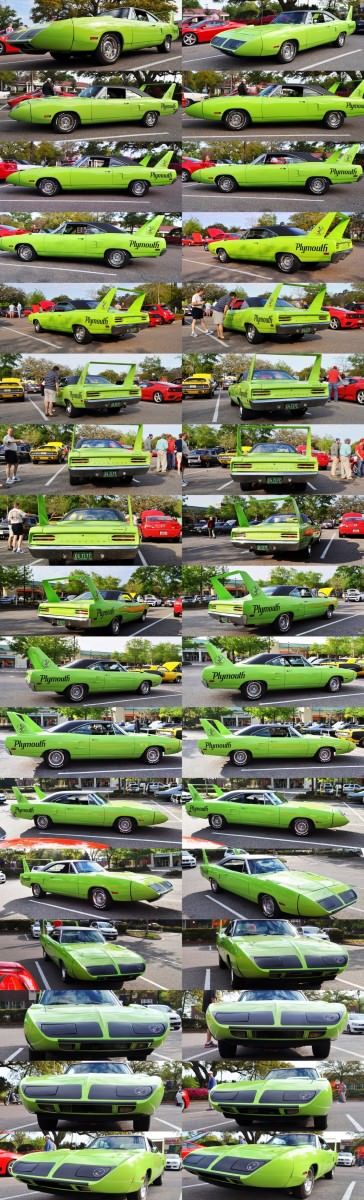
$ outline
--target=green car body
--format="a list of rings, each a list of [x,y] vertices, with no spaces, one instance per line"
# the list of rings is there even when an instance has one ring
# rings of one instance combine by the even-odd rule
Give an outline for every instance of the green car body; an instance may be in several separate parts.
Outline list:
[[[129,165],[112,156],[108,158],[96,157],[86,157],[72,165],[59,165],[47,167],[24,168],[9,175],[9,182],[16,187],[31,188],[48,197],[70,190],[128,191],[132,195],[139,197],[147,193],[151,186],[170,186],[177,178],[176,171],[168,166],[174,154],[172,150],[165,153],[153,166],[148,165],[153,154],[148,153],[137,163]]]
[[[241,301],[239,307],[229,306],[224,316],[223,322],[224,328],[236,332],[243,333],[250,344],[254,344],[268,337],[284,336],[301,337],[314,334],[323,327],[328,328],[330,319],[328,313],[322,307],[326,292],[326,286],[322,287],[306,308],[300,308],[281,298],[282,284],[277,284],[268,297],[262,296]],[[259,394],[253,404],[254,390],[251,382],[254,378],[254,371],[247,376],[251,386],[252,398],[248,400],[246,396],[246,387],[242,388],[243,373],[238,382],[229,387],[229,395],[232,403],[238,403],[245,407],[258,408]],[[294,391],[290,399],[305,399],[311,393],[300,388],[307,388],[308,381],[295,380],[291,378],[291,387],[298,387],[298,392]],[[309,381],[315,388],[320,381],[320,374],[317,370],[317,356]],[[262,410],[267,410],[269,395],[262,394],[261,400]],[[278,393],[279,383],[275,389],[272,383],[272,400],[282,399]],[[327,385],[323,389],[319,388],[319,396],[328,395]]]
[[[32,667],[27,673],[26,679],[29,686],[35,692],[51,692],[65,696],[73,702],[82,702],[90,695],[104,692],[129,693],[136,692],[147,696],[151,689],[162,683],[162,678],[160,674],[140,668],[128,668],[116,660],[93,657],[77,660],[66,665],[58,665],[50,659],[39,646],[29,646],[27,654]]]
[[[211,1108],[229,1118],[234,1117],[237,1124],[246,1127],[246,1123],[263,1122],[274,1118],[275,1128],[280,1125],[285,1118],[303,1119],[312,1118],[315,1129],[327,1129],[327,1117],[333,1102],[332,1090],[328,1079],[321,1075],[317,1068],[304,1066],[296,1067],[292,1064],[289,1068],[276,1068],[268,1072],[264,1079],[242,1080],[218,1084],[209,1091],[209,1101]]]
[[[58,259],[99,260],[114,269],[121,269],[132,259],[161,256],[166,250],[165,238],[156,236],[164,219],[163,215],[153,217],[133,232],[123,231],[118,227],[107,221],[85,221],[77,220],[65,221],[56,229],[25,233],[14,233],[0,239],[0,249],[14,251],[22,262],[30,262],[37,258]]]
[[[206,737],[197,743],[202,754],[228,757],[235,766],[245,767],[252,761],[282,759],[313,760],[328,765],[337,754],[348,754],[355,749],[354,741],[341,737],[308,733],[300,733],[294,725],[275,722],[264,724],[253,724],[240,730],[231,730],[218,719],[208,720],[201,718],[201,725]]]
[[[60,770],[73,760],[99,761],[111,759],[141,759],[153,767],[159,763],[164,754],[174,755],[180,752],[181,742],[177,738],[161,733],[156,734],[144,733],[125,733],[121,726],[110,720],[99,720],[89,719],[63,722],[49,729],[43,730],[29,716],[9,711],[8,716],[15,733],[8,736],[5,743],[6,748],[11,755],[41,758],[49,767]]]
[[[320,987],[322,982],[334,978],[346,969],[349,959],[347,951],[341,946],[330,941],[325,942],[320,938],[305,937],[292,923],[284,920],[234,920],[217,932],[216,942],[219,966],[228,968],[230,972],[231,986],[240,985],[241,980],[272,984],[276,981],[299,987],[302,983],[311,987]]]
[[[350,237],[344,237],[350,218],[334,213],[326,213],[309,232],[303,231],[291,225],[256,226],[246,230],[241,237],[228,240],[220,239],[208,243],[207,250],[223,263],[236,260],[271,263],[282,272],[288,274],[300,268],[312,265],[323,266],[338,261],[351,253],[353,247]],[[0,248],[2,243],[11,240],[6,237],[1,239]],[[331,230],[332,221],[337,222]]]
[[[214,797],[203,796],[193,784],[187,784],[192,799],[186,804],[186,810],[189,815],[198,819],[207,819],[210,826],[218,831],[230,825],[243,825],[266,828],[286,829],[299,837],[308,837],[315,829],[326,829],[342,827],[349,823],[348,816],[338,808],[332,808],[325,804],[288,800],[269,790],[251,792],[238,790],[226,793],[217,785],[213,785]]]
[[[251,415],[269,413],[279,416],[288,412],[304,414],[307,408],[325,404],[329,397],[329,386],[327,382],[320,382],[322,356],[317,354],[307,379],[303,380],[293,377],[290,372],[282,368],[262,368],[256,365],[256,356],[252,355],[247,369],[244,370],[236,382],[228,388],[231,405],[239,405],[241,419],[251,419]],[[251,336],[247,339],[254,342],[261,339]],[[249,324],[249,332],[253,331],[253,326]],[[229,323],[224,321],[224,327],[229,327]],[[229,310],[225,316],[229,317]]]
[[[15,120],[31,124],[51,126],[58,133],[70,133],[82,125],[106,123],[139,122],[148,127],[154,127],[158,122],[160,116],[168,117],[178,111],[178,101],[174,100],[175,84],[171,84],[160,99],[150,95],[143,89],[138,89],[128,85],[122,86],[99,83],[95,77],[93,83],[74,96],[47,96],[21,101],[11,109],[9,115]]]
[[[127,404],[134,404],[141,399],[142,391],[135,382],[137,367],[135,362],[125,362],[119,367],[119,362],[95,359],[94,361],[85,362],[84,366],[77,368],[76,373],[61,378],[60,387],[56,394],[55,403],[66,410],[67,416],[78,416],[83,413],[120,413],[120,408],[125,408]],[[107,378],[107,374],[95,373],[94,368],[102,365],[104,371],[111,367],[114,372],[119,370],[123,375],[123,379],[116,379],[113,383]]]
[[[273,488],[282,483],[286,483],[303,491],[307,485],[307,478],[318,472],[319,468],[318,458],[311,451],[311,429],[307,428],[305,453],[300,453],[288,442],[270,440],[257,442],[249,451],[242,451],[242,430],[239,426],[237,430],[236,450],[230,460],[229,469],[233,480],[238,482],[242,491],[248,486],[259,488]]]
[[[152,458],[151,452],[144,449],[143,442],[143,425],[138,425],[133,445],[121,442],[117,437],[79,437],[77,429],[73,430],[71,446],[68,456],[69,481],[71,485],[82,484],[86,482],[104,482],[111,481],[116,484],[128,482],[133,482],[135,477],[139,478],[150,471]]]
[[[261,521],[250,524],[242,506],[238,501],[234,501],[238,524],[231,529],[230,539],[238,545],[242,545],[255,555],[266,554],[279,557],[297,553],[301,556],[310,558],[315,545],[319,543],[321,535],[321,526],[308,518],[300,511],[294,498],[286,497],[285,502],[291,507],[286,511],[277,511]]]
[[[136,327],[149,324],[149,313],[141,311],[145,298],[145,293],[136,297],[125,311],[111,307],[118,289],[112,287],[98,304],[89,300],[82,302],[69,300],[67,309],[63,303],[46,312],[30,313],[27,318],[36,334],[42,330],[58,333],[71,334],[76,343],[85,344],[97,336],[123,338]],[[118,410],[117,399],[119,395],[123,404],[134,401],[140,397],[141,391],[134,384],[134,375],[131,366],[122,384],[107,382],[107,391],[105,396],[105,381],[89,380],[87,374],[88,363],[72,384],[62,383],[57,394],[56,403],[65,406],[68,413],[72,416],[72,410],[82,409],[104,411],[105,401],[109,401],[108,406]]]
[[[207,614],[221,623],[227,621],[235,625],[258,626],[272,625],[280,634],[287,634],[293,622],[319,617],[324,617],[331,621],[338,601],[331,596],[316,595],[312,589],[295,585],[278,585],[263,588],[245,571],[240,569],[233,574],[241,576],[248,595],[241,597],[234,597],[222,581],[216,575],[211,578],[211,585],[217,598],[210,601]]]
[[[137,979],[147,967],[143,958],[125,946],[110,944],[97,929],[79,927],[62,926],[54,928],[50,933],[41,931],[40,940],[44,957],[50,960],[60,967],[63,981],[68,979],[93,983],[105,979],[110,983],[110,978],[119,988],[125,981]]]
[[[28,550],[34,558],[45,557],[51,563],[88,562],[125,562],[134,561],[138,553],[140,544],[140,534],[138,526],[134,524],[131,497],[127,498],[126,512],[110,508],[81,508],[72,510],[62,518],[53,521],[49,519],[45,499],[38,495],[38,524],[31,527],[28,538]],[[60,600],[50,581],[46,581],[45,593],[47,600],[38,607],[38,615],[47,620],[72,622],[70,627],[92,627],[106,629],[113,624],[115,633],[125,623],[145,618],[148,606],[143,600],[127,593],[116,593],[112,590],[99,591],[90,577],[84,576],[88,594],[65,601]]]
[[[352,7],[350,7],[345,20],[329,12],[306,10],[289,10],[275,15],[270,23],[259,27],[246,25],[216,35],[210,44],[226,54],[247,57],[274,57],[286,64],[290,64],[296,56],[297,52],[308,51],[317,47],[329,45],[343,46],[347,36],[355,32],[356,24],[352,16]]]
[[[24,1032],[27,1043],[33,1051],[43,1052],[56,1050],[69,1052],[98,1051],[104,1054],[108,1051],[127,1052],[128,1056],[141,1059],[164,1042],[170,1030],[169,1016],[156,1006],[147,1007],[137,1004],[124,1005],[113,992],[93,988],[87,991],[75,988],[67,991],[48,991],[40,994],[39,1001],[27,1008],[24,1023]]]
[[[323,664],[313,665],[301,653],[263,652],[241,661],[231,659],[225,652],[208,640],[204,646],[212,662],[203,668],[202,677],[203,685],[210,689],[226,689],[230,692],[237,691],[251,701],[261,700],[267,691],[314,688],[318,687],[336,693],[341,689],[342,684],[352,682],[356,677],[356,671]],[[33,652],[30,647],[29,656]]]
[[[77,1116],[89,1116],[94,1120],[96,1116],[109,1119],[110,1123],[130,1116],[136,1131],[149,1128],[151,1117],[161,1103],[164,1095],[164,1084],[159,1076],[133,1071],[128,1064],[109,1060],[105,1062],[87,1061],[70,1065],[63,1074],[35,1076],[28,1074],[23,1078],[19,1086],[19,1093],[22,1103],[27,1111],[37,1116],[39,1126],[44,1132],[56,1130],[59,1119],[77,1120]]]
[[[67,1197],[73,1191],[88,1195],[121,1197],[121,1195],[138,1197],[144,1192],[146,1179],[153,1183],[161,1183],[166,1160],[165,1155],[154,1148],[144,1135],[106,1134],[91,1141],[86,1149],[63,1149],[45,1152],[30,1153],[15,1161],[21,1163],[20,1169],[13,1172],[13,1176],[31,1190],[39,1190],[49,1193],[60,1193]]]
[[[304,189],[315,196],[326,193],[331,185],[356,183],[360,180],[363,173],[362,167],[353,163],[360,149],[360,144],[353,144],[341,150],[339,148],[326,158],[319,160],[304,154],[286,151],[265,152],[249,163],[218,162],[212,167],[203,167],[193,172],[193,182],[200,183],[205,186],[212,184],[222,193],[228,194],[242,188],[291,187]],[[10,183],[17,181],[17,176],[10,175]],[[34,171],[26,173],[34,176]]]
[[[279,123],[320,122],[332,130],[338,130],[346,118],[364,116],[364,81],[357,85],[348,96],[335,95],[340,85],[338,79],[327,90],[318,84],[297,83],[290,81],[286,83],[284,78],[282,83],[269,84],[260,91],[259,95],[241,95],[237,94],[209,96],[187,106],[187,117],[221,122],[227,129],[234,131],[243,129],[250,125]],[[12,110],[11,115],[15,115],[20,105]]]
[[[250,1145],[240,1145],[217,1147],[210,1146],[188,1154],[185,1161],[186,1169],[203,1180],[208,1186],[215,1183],[221,1186],[224,1182],[228,1185],[243,1188],[249,1187],[263,1189],[287,1189],[297,1196],[311,1196],[316,1180],[332,1178],[338,1156],[337,1151],[328,1146],[315,1134],[276,1134],[267,1142]]]
[[[62,791],[46,795],[37,787],[33,788],[36,794],[34,798],[29,798],[16,787],[12,789],[16,802],[11,807],[12,815],[23,820],[33,820],[36,827],[43,830],[58,824],[84,826],[91,829],[97,828],[114,830],[123,835],[130,835],[136,828],[146,828],[166,822],[168,818],[164,811],[152,805],[144,805],[133,800],[109,801],[93,791],[76,792]]]
[[[307,872],[288,869],[283,861],[276,857],[265,855],[252,855],[238,851],[226,852],[220,862],[210,862],[204,850],[202,850],[203,861],[200,868],[202,876],[210,881],[211,889],[214,893],[224,890],[259,905],[265,916],[272,917],[280,913],[290,915],[303,916],[328,917],[354,903],[358,899],[356,891],[343,882]]]
[[[31,869],[24,859],[20,881],[23,887],[30,888],[34,897],[38,899],[48,894],[85,900],[89,901],[93,908],[103,911],[111,901],[115,903],[145,902],[153,903],[172,889],[172,884],[167,880],[151,873],[139,874],[133,871],[108,871],[98,863],[80,859],[78,860],[63,860]]]
[[[53,21],[26,29],[22,29],[15,34],[13,44],[21,51],[34,54],[49,53],[58,61],[62,62],[71,55],[92,54],[99,63],[109,66],[118,61],[123,52],[154,48],[168,52],[172,42],[179,38],[179,28],[173,21],[161,20],[149,11],[131,7],[122,7],[119,9],[103,12],[91,17],[87,15]]]

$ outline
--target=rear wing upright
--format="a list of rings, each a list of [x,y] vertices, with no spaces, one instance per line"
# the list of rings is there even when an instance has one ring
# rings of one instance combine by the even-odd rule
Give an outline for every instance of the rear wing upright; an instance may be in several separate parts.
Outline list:
[[[316,294],[311,302],[308,306],[307,311],[311,313],[319,313],[322,308],[326,293],[326,285],[323,285]]]
[[[309,376],[307,381],[310,385],[314,385],[320,382],[321,367],[322,359],[322,354],[317,354],[315,358],[314,362],[311,368]]]
[[[41,732],[40,726],[27,714],[20,714],[14,711],[7,711],[7,716],[15,732],[21,734],[35,734],[39,735]]]
[[[208,720],[204,718],[200,718],[200,723],[206,735],[211,738],[215,738],[217,734],[221,734],[225,736],[230,736],[230,732],[228,728],[220,721],[218,719]]]
[[[142,240],[146,237],[156,237],[159,231],[161,225],[165,219],[164,213],[160,215],[157,215],[147,221],[138,229],[133,232],[133,239],[138,241]]]
[[[341,163],[353,163],[354,160],[360,149],[360,143],[353,143],[343,148],[339,148],[329,155],[325,161],[327,163],[332,163],[336,162]]]
[[[238,499],[233,499],[238,525],[242,528],[247,528],[249,525],[249,521],[241,503]]]
[[[263,594],[263,590],[260,586],[257,581],[253,580],[251,576],[243,569],[239,568],[230,573],[235,576],[239,574],[250,596],[259,596]],[[212,576],[210,583],[219,599],[232,600],[232,595],[217,576]]]

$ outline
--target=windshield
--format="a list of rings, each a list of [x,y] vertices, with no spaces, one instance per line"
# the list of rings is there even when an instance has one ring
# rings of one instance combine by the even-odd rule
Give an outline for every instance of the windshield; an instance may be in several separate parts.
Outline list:
[[[97,943],[104,944],[104,938],[101,933],[95,930],[79,929],[74,930],[62,930],[61,940],[62,944],[91,943]]]
[[[98,1062],[92,1061],[90,1062],[74,1063],[66,1069],[65,1074],[79,1075],[80,1074],[105,1074],[132,1075],[133,1072],[127,1063],[121,1063],[109,1061]]]
[[[307,22],[308,13],[304,11],[285,11],[287,12],[276,14],[271,23],[288,24],[303,24]]]
[[[267,1000],[271,1001],[282,1000],[294,1001],[296,1002],[304,1000],[305,998],[302,992],[290,990],[245,990],[239,996],[239,1001],[263,1001]]]
[[[75,862],[74,866],[75,866],[76,873],[83,874],[92,874],[107,873],[105,868],[99,864],[86,860],[80,860]]]
[[[316,1136],[313,1134],[294,1134],[288,1133],[286,1134],[276,1134],[270,1139],[268,1144],[279,1146],[316,1146]]]
[[[281,1079],[285,1080],[289,1078],[304,1078],[314,1080],[319,1076],[315,1068],[289,1067],[290,1068],[276,1068],[270,1071],[266,1077],[268,1079]]]
[[[244,937],[255,936],[284,936],[288,935],[298,937],[297,929],[288,921],[282,920],[259,920],[253,921],[249,920],[236,922],[233,929],[234,936]]]
[[[142,1135],[122,1134],[109,1134],[98,1137],[88,1144],[91,1149],[108,1149],[112,1150],[137,1149],[146,1149],[146,1144],[145,1139]]]
[[[255,875],[284,872],[286,869],[283,863],[279,860],[275,858],[269,858],[268,857],[258,860],[249,860],[250,874]]]
[[[40,1004],[52,1006],[85,1005],[102,1005],[106,1004],[115,1006],[119,1006],[119,1001],[115,994],[109,990],[93,989],[82,990],[80,989],[69,989],[65,990],[46,990],[40,994]]]

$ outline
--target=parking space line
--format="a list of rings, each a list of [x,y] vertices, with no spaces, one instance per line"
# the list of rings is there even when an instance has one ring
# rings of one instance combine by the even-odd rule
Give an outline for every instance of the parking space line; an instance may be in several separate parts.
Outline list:
[[[341,1200],[350,1200],[350,1197],[351,1198],[356,1185],[356,1181],[352,1181],[348,1186],[348,1187],[342,1197]]]
[[[67,464],[65,461],[58,469],[49,479],[46,483],[45,487],[48,487],[55,481],[59,474],[63,472],[67,468]]]
[[[242,914],[236,910],[233,909],[227,905],[217,900],[214,896],[208,895],[206,897],[207,899],[221,907],[228,912],[240,918]]]
[[[260,272],[245,269],[235,266],[234,260],[230,260],[228,264],[231,270],[235,271],[239,274],[251,276],[255,278],[262,279],[269,282],[274,282],[273,277],[264,275]],[[206,267],[206,263],[202,260],[197,260],[194,256],[182,255],[182,269],[184,262],[193,262]]]
[[[364,1132],[363,1126],[360,1125],[356,1120],[356,1119],[349,1114],[344,1114],[346,1115],[346,1119],[352,1123],[355,1129],[359,1132]]]
[[[42,342],[50,347],[54,350],[61,349],[61,347],[54,344],[54,342],[37,335],[36,340],[34,334],[34,340],[38,342]],[[27,331],[23,331],[18,329],[14,327],[12,322],[11,327],[12,333],[17,334],[21,337],[25,338],[29,338],[31,336]]]
[[[49,988],[49,982],[40,964],[37,960],[32,960],[33,964],[33,969],[37,971],[40,977],[42,983],[46,990]]]
[[[48,424],[48,419],[42,411],[40,407],[34,400],[30,401],[31,404],[36,410],[40,415],[42,419],[45,424]]]
[[[320,560],[323,560],[326,556],[332,544],[332,542],[336,540],[336,533],[337,532],[333,533],[330,539],[326,544],[324,549],[321,555],[320,556]]]

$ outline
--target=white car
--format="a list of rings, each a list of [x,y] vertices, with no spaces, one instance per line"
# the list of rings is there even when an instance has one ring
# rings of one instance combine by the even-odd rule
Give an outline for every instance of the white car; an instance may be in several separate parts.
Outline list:
[[[349,1012],[348,1016],[348,1020],[346,1030],[347,1033],[364,1033],[364,1013],[356,1012]]]
[[[364,597],[364,593],[355,588],[351,588],[346,591],[345,596],[345,602],[359,602],[363,601]]]
[[[166,1170],[174,1170],[179,1171],[182,1167],[182,1160],[178,1154],[166,1154]]]
[[[351,1151],[347,1150],[340,1150],[338,1154],[337,1163],[338,1166],[345,1166],[352,1167],[355,1163],[355,1156]]]
[[[303,936],[310,937],[317,939],[330,941],[329,935],[323,930],[315,926],[305,925],[301,927],[301,932]]]
[[[153,1008],[157,1008],[168,1014],[170,1025],[171,1030],[175,1030],[180,1031],[182,1023],[180,1014],[170,1006],[167,1004],[153,1004]]]
[[[116,941],[118,935],[118,931],[115,925],[113,925],[110,921],[99,919],[95,919],[90,922],[90,927],[96,929],[101,933],[102,933],[106,940]]]
[[[197,862],[196,857],[188,851],[182,851],[181,860],[182,867],[190,868],[197,867]]]

